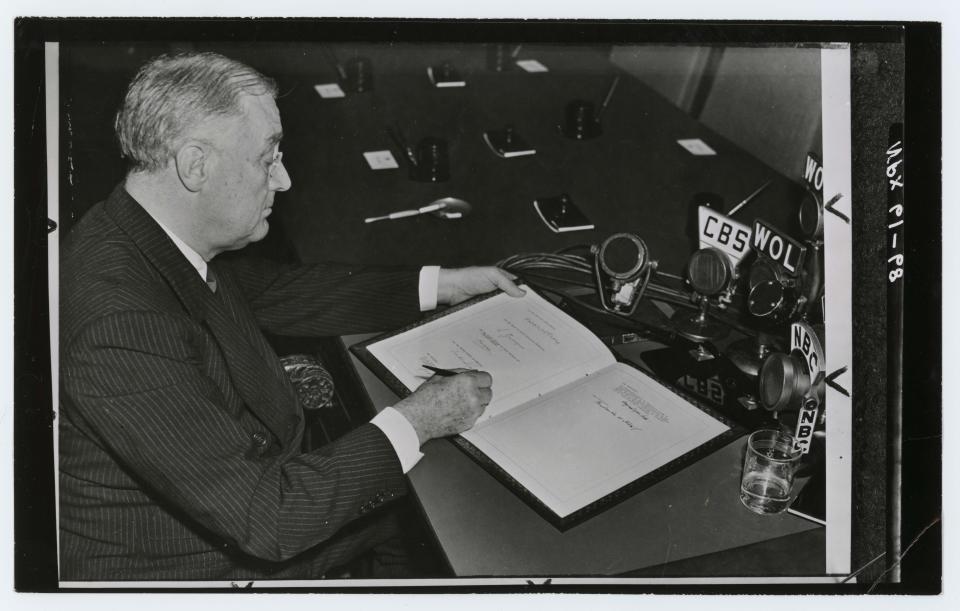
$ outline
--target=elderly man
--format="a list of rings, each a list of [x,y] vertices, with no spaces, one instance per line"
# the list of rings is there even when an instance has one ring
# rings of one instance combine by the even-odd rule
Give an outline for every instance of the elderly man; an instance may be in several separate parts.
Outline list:
[[[394,534],[382,508],[405,493],[404,474],[417,462],[422,442],[469,429],[491,397],[491,376],[477,371],[428,381],[419,390],[335,442],[307,454],[301,451],[303,420],[297,398],[260,329],[280,334],[321,336],[391,328],[414,321],[420,311],[500,288],[513,296],[522,294],[507,274],[495,268],[409,270],[338,265],[278,266],[270,263],[214,260],[223,251],[238,249],[267,235],[275,192],[292,187],[278,148],[282,135],[274,82],[247,66],[213,53],[157,57],[141,69],[130,85],[116,119],[116,132],[130,169],[123,184],[86,214],[64,244],[61,269],[60,574],[62,580],[293,578],[319,577]]]

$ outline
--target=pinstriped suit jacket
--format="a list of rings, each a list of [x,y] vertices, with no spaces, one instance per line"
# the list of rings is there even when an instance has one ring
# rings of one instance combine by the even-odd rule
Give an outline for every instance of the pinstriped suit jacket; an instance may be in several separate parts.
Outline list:
[[[282,267],[269,263],[211,262],[219,281],[214,295],[160,227],[121,187],[89,211],[67,238],[61,258],[60,566],[61,580],[125,580],[319,577],[326,568],[341,564],[386,536],[376,506],[405,492],[405,481],[393,449],[378,428],[367,423],[334,443],[308,454],[300,451],[303,422],[296,396],[260,330],[296,335],[329,335],[396,327],[418,316],[417,271],[337,265]]]

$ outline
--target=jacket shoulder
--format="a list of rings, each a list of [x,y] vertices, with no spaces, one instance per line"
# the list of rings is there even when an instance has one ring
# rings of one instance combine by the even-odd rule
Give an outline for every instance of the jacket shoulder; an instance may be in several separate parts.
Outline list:
[[[149,311],[182,312],[183,308],[161,275],[150,263],[135,243],[108,215],[101,203],[91,208],[71,231],[62,245],[60,256],[60,310],[61,340],[68,340],[83,328],[95,320],[127,311]]]

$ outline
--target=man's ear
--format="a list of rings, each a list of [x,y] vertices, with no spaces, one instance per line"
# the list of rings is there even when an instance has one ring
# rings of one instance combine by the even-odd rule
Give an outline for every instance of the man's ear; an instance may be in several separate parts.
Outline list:
[[[180,180],[186,189],[192,192],[197,192],[202,188],[209,175],[211,160],[204,144],[193,141],[188,141],[182,145],[175,156],[176,169]]]

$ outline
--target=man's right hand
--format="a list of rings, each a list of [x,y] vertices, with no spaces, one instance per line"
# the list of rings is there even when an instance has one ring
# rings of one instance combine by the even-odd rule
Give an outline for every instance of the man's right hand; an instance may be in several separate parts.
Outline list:
[[[491,400],[492,392],[492,378],[489,373],[481,371],[464,371],[454,376],[445,377],[437,375],[431,377],[409,396],[393,406],[398,411],[409,421],[417,433],[421,445],[430,439],[452,435],[468,430],[482,413]]]

